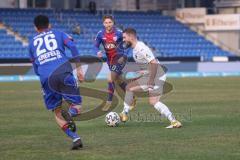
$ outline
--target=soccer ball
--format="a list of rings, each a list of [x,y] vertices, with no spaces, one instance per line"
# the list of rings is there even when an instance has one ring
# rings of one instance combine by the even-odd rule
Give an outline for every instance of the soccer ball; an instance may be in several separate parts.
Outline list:
[[[118,126],[121,121],[120,122],[120,118],[119,115],[115,112],[110,112],[106,115],[105,120],[106,124],[111,127],[115,127]]]

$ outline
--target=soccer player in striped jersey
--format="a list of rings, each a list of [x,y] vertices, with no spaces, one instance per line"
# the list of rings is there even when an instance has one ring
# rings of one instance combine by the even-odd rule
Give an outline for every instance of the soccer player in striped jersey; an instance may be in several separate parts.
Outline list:
[[[94,44],[95,51],[98,57],[101,58],[103,57],[103,53],[100,49],[100,45],[102,44],[106,53],[107,59],[107,63],[109,67],[110,73],[108,76],[108,96],[106,104],[102,109],[104,111],[108,111],[111,105],[115,88],[115,82],[120,86],[123,91],[125,91],[126,83],[121,79],[122,70],[124,67],[127,61],[127,57],[124,53],[122,37],[122,31],[116,28],[115,26],[115,22],[113,17],[109,15],[107,15],[103,17],[103,24],[104,28],[99,31],[95,39],[95,46]],[[132,109],[134,107],[136,102],[135,97],[134,98],[133,104],[131,106]]]

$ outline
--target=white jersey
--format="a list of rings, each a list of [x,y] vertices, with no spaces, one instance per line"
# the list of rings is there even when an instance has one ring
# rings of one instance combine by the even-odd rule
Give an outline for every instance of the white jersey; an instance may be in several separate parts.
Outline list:
[[[149,79],[149,64],[153,59],[154,61],[155,57],[153,53],[149,47],[147,45],[140,41],[138,41],[136,45],[133,49],[133,57],[135,61],[139,66],[141,70],[143,77],[137,80],[138,83],[143,90],[146,91],[149,89],[147,84],[146,84]],[[162,81],[166,81],[166,75],[163,71],[160,65],[159,66],[157,70],[156,76],[155,78],[159,80],[155,80],[155,85],[153,91],[159,93],[160,93],[164,90],[163,89]],[[157,59],[158,63],[160,62]]]
[[[148,46],[143,43],[144,42],[138,41],[136,45],[133,49],[133,57],[137,64],[138,63],[142,63],[146,64],[151,63],[149,62],[155,59],[154,55]]]
[[[149,47],[141,41],[138,41],[136,45],[133,49],[133,58],[135,61],[139,66],[141,70],[148,70],[149,64],[151,61],[155,59],[155,57],[153,53]]]

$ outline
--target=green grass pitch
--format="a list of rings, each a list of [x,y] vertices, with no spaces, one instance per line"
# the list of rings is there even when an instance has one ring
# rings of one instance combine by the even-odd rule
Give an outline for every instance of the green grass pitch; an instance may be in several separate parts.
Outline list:
[[[42,99],[39,82],[0,83],[0,160],[82,160],[80,159],[93,160],[113,159],[120,160],[147,160],[223,160],[240,160],[240,77],[230,77],[228,78],[194,78],[168,79],[175,89],[162,99],[183,123],[184,127],[180,129],[164,129],[169,123],[165,120],[147,119],[143,120],[146,116],[153,115],[157,113],[148,103],[147,99],[138,99],[137,104],[137,108],[131,114],[136,116],[130,121],[115,128],[107,127],[104,121],[104,116],[88,121],[77,122],[78,130],[84,142],[84,149],[77,151],[69,151],[71,142],[58,127],[54,120],[53,114],[45,109]],[[82,84],[85,86],[94,87],[105,91],[107,85],[105,81],[99,81],[94,83]],[[100,101],[83,97],[83,106],[94,107]],[[122,101],[119,106],[113,111],[119,112],[122,108]],[[143,119],[136,118],[137,114],[141,115]]]

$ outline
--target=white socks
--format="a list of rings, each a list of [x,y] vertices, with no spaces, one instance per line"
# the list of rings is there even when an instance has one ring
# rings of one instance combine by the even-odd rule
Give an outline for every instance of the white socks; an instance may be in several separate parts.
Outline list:
[[[176,121],[176,120],[172,113],[166,105],[161,102],[157,102],[154,106],[155,109],[163,115],[171,122]],[[124,102],[124,107],[122,113],[128,114],[130,109],[130,104],[132,103],[133,99],[133,92],[129,91],[126,91]]]
[[[127,114],[128,114],[128,113],[130,109],[130,104],[132,103],[133,99],[133,92],[129,91],[126,91],[124,102],[124,107],[123,112]]]
[[[124,107],[122,113],[128,114],[129,110],[130,110],[130,106],[124,102]]]
[[[175,118],[169,109],[166,105],[160,102],[157,102],[154,106],[154,108],[167,118],[170,122],[172,122],[176,120]]]

